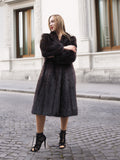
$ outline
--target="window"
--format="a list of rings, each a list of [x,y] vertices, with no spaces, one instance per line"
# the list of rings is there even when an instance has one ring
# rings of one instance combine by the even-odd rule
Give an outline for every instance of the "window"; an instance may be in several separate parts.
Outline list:
[[[98,40],[98,50],[100,51],[111,50],[115,50],[120,49],[120,0],[96,0],[96,5],[97,11],[96,9],[97,15],[97,22]]]
[[[35,51],[34,42],[34,12],[33,8],[28,8],[24,9],[21,9],[16,11],[16,28],[17,34],[16,32],[17,38],[16,36],[17,42],[17,57],[19,58],[26,57],[30,57],[34,56]]]

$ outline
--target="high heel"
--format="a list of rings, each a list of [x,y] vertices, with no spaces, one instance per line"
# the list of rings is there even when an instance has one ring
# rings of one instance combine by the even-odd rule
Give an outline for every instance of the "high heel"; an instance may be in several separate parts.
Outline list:
[[[44,142],[44,146],[46,149],[46,136],[42,133],[37,133],[36,136],[36,143],[35,144],[31,149],[32,152],[36,152],[40,149],[43,142]]]
[[[59,145],[59,149],[64,149],[66,146],[66,138],[65,140],[66,133],[66,129],[64,132],[62,129],[59,135],[60,137]]]
[[[45,139],[44,144],[44,148],[47,148],[47,143]]]

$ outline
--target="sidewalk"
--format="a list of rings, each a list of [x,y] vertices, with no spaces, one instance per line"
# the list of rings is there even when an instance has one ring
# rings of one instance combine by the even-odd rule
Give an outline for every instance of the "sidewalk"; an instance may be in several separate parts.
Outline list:
[[[88,98],[104,99],[107,100],[120,100],[120,84],[97,83],[77,83],[76,87],[77,93],[77,97]],[[34,94],[37,82],[38,81],[32,81],[14,80],[0,80],[0,91],[18,92],[33,94]]]
[[[64,150],[60,150],[58,146],[59,139],[60,125],[60,119],[56,117],[46,117],[46,122],[44,132],[47,138],[47,147],[48,148],[44,149],[43,144],[39,152],[35,153],[29,151],[35,142],[35,138],[33,139],[36,133],[36,120],[35,115],[31,114],[31,109],[33,101],[34,95],[33,95],[36,85],[36,81],[0,81],[0,90],[4,90],[7,92],[0,92],[0,160],[120,160],[120,101],[103,101],[99,100],[79,98],[77,99],[78,109],[78,116],[70,116],[68,126],[66,137],[66,147]],[[81,83],[77,85],[77,96],[95,98],[102,98],[107,96],[107,99],[114,96],[113,100],[117,97],[120,99],[119,95],[120,89],[119,85],[107,84],[89,84]],[[24,94],[17,94],[16,92],[23,92]],[[32,94],[26,94],[26,92]]]

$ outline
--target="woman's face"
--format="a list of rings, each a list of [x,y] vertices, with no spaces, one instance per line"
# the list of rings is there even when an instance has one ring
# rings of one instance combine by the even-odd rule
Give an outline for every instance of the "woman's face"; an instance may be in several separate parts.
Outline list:
[[[57,25],[57,23],[54,16],[53,15],[50,19],[49,26],[50,24],[50,31],[56,31]]]

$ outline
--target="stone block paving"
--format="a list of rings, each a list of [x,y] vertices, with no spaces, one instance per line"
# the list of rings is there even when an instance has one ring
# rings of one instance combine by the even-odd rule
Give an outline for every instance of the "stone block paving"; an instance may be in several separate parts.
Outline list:
[[[78,99],[78,103],[79,115],[77,116],[70,117],[68,126],[67,137],[67,146],[63,151],[58,148],[59,135],[60,125],[60,119],[53,117],[46,117],[45,132],[47,139],[47,149],[45,149],[43,144],[40,151],[36,153],[29,152],[32,145],[33,137],[35,134],[36,129],[35,122],[35,116],[31,114],[31,107],[33,99],[33,95],[20,93],[14,93],[0,92],[0,160],[120,160],[120,102],[107,101],[87,99]]]

